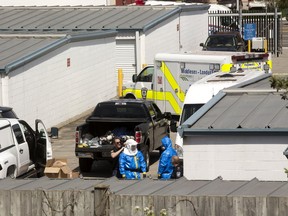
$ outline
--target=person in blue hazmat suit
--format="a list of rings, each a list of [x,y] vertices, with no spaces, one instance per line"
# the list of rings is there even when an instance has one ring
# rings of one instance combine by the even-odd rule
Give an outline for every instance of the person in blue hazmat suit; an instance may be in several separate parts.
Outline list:
[[[162,153],[159,160],[158,171],[158,178],[161,179],[170,179],[174,169],[174,167],[172,163],[172,157],[176,155],[178,155],[177,154],[174,148],[173,148],[171,139],[167,136],[166,136],[161,140],[164,151]]]
[[[122,178],[129,179],[141,179],[141,171],[143,174],[143,178],[147,177],[146,176],[146,162],[143,155],[141,151],[138,151],[137,146],[138,143],[134,140],[132,139],[128,139],[125,143],[125,147],[119,158],[119,170],[122,177]]]

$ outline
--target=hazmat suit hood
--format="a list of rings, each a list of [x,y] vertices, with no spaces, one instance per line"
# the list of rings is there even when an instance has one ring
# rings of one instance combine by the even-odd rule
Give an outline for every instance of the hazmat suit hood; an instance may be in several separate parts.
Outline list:
[[[138,143],[134,140],[133,139],[129,139],[123,144],[125,144],[124,153],[127,155],[133,156],[137,154],[138,151],[137,146]]]
[[[163,139],[162,137],[161,143],[162,141],[162,146],[166,149],[170,148],[171,146],[172,148],[172,143],[171,139],[167,136],[166,135]]]

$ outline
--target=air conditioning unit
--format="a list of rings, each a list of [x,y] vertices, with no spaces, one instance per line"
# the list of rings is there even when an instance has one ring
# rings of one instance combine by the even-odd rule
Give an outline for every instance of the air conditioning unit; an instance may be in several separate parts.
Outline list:
[[[252,50],[257,51],[261,51],[259,50],[263,51],[265,48],[265,44],[266,38],[264,37],[253,37],[252,40]]]

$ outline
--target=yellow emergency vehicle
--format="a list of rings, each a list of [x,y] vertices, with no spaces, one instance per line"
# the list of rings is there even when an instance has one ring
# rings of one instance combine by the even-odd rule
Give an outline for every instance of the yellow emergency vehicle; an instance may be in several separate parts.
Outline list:
[[[264,71],[265,69],[269,73],[272,67],[271,56],[269,53],[257,53],[235,52],[205,51],[197,51],[199,52],[176,53],[160,53],[155,56],[154,66],[147,66],[137,75],[133,75],[132,79],[132,83],[128,83],[124,84],[122,94],[124,98],[132,98],[152,100],[157,104],[162,111],[170,112],[174,115],[179,116],[181,112],[184,99],[189,87],[195,82],[210,74],[221,71],[228,73],[233,72],[239,69],[246,70]]]

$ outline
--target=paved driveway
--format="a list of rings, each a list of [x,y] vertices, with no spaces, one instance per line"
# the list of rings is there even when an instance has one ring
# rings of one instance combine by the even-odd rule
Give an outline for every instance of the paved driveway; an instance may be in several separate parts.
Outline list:
[[[55,158],[66,158],[68,162],[69,167],[73,170],[78,170],[78,160],[75,156],[74,151],[74,137],[76,126],[84,122],[86,116],[80,119],[65,126],[59,129],[59,139],[52,139],[53,152]],[[285,47],[282,54],[278,57],[272,56],[273,70],[272,68],[273,74],[288,75],[288,48]],[[109,175],[110,171],[106,169],[108,165],[102,162],[93,165],[91,176],[97,176],[102,177]],[[152,179],[157,177],[157,172],[159,155],[158,152],[154,152],[151,156],[152,156],[151,160],[152,164],[150,168],[150,171],[147,176],[151,175]],[[175,134],[171,134],[172,140],[174,144]]]

